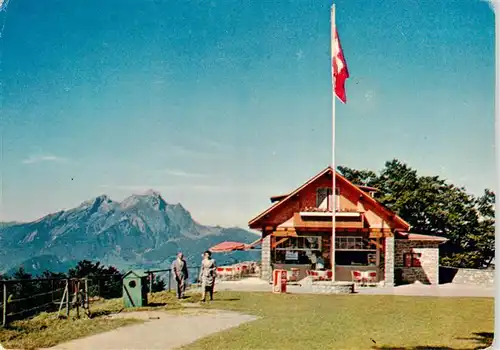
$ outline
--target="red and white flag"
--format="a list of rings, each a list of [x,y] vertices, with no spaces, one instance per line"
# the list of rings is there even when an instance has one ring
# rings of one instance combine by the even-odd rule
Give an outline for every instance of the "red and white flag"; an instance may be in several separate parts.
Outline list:
[[[349,79],[349,74],[347,66],[342,49],[337,31],[333,22],[332,25],[332,63],[333,83],[335,94],[343,103],[346,103],[346,97],[345,82],[348,77]]]

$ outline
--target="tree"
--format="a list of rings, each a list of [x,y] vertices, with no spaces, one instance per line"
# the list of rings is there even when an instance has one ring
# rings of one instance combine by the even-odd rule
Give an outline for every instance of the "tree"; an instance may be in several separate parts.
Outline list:
[[[98,294],[102,297],[107,298],[117,297],[121,296],[122,287],[121,280],[121,274],[119,270],[112,266],[105,267],[98,262],[93,263],[93,262],[86,260],[78,262],[76,266],[68,271],[68,276],[71,278],[87,278],[90,283],[89,289],[92,289],[91,294],[93,296]]]
[[[17,280],[20,282],[13,283],[8,286],[9,290],[8,291],[9,296],[8,296],[10,312],[18,312],[24,310],[29,309],[33,307],[36,301],[31,297],[39,292],[39,285],[32,281],[32,275],[26,272],[22,265],[12,276],[12,280]]]
[[[450,241],[441,247],[441,263],[452,266],[478,268],[485,267],[490,264],[494,256],[494,208],[495,194],[487,189],[482,197],[477,198],[467,193],[465,189],[450,184],[436,176],[419,176],[416,171],[397,159],[385,163],[385,167],[378,176],[370,170],[357,170],[339,166],[338,171],[353,183],[372,186],[377,188],[376,198],[383,205],[395,212],[411,225],[411,231],[417,233],[436,235],[447,237]]]
[[[377,174],[370,170],[357,170],[353,169],[343,166],[338,166],[337,169],[343,176],[352,182],[357,185],[372,186],[376,183],[377,179]]]
[[[166,284],[165,282],[160,276],[156,275],[150,274],[150,278],[153,278],[152,288],[151,292],[158,292],[162,291],[166,289]]]
[[[48,270],[44,270],[40,277],[43,279],[61,279],[66,278],[66,274],[62,273],[58,273],[52,272]]]
[[[78,262],[76,266],[68,271],[68,276],[71,278],[83,278],[88,277],[99,276],[103,275],[104,267],[100,265],[100,262],[93,263],[93,262],[87,260],[83,260]]]

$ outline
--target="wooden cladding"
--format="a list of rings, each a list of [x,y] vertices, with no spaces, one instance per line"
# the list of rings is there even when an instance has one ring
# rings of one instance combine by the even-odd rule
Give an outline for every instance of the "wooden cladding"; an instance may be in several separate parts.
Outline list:
[[[317,219],[313,218],[306,220],[299,214],[301,213],[295,213],[293,218],[294,224],[295,229],[308,229],[312,228],[320,230],[328,229],[332,230],[332,221],[330,217],[328,220],[323,219],[326,217],[322,217]],[[351,220],[343,220],[339,218],[336,219],[336,229],[348,228],[357,229],[362,229],[364,226],[364,221],[361,215],[360,220],[352,220],[352,218],[348,218]]]

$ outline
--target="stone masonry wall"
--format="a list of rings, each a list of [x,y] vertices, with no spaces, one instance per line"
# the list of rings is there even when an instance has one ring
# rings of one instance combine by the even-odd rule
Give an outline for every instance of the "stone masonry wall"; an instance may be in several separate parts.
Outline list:
[[[267,236],[263,238],[261,245],[261,279],[268,281],[270,281],[272,276],[271,255],[271,235],[267,235]]]
[[[395,265],[396,273],[398,276],[399,283],[412,283],[418,281],[424,284],[439,284],[439,244],[435,242],[423,241],[414,241],[399,239],[395,240]],[[404,267],[404,253],[415,253],[420,254],[419,260],[420,260],[421,267]]]
[[[477,285],[485,287],[494,287],[494,278],[495,270],[468,269],[460,268],[461,269],[447,268],[441,267],[444,269],[454,270],[455,274],[452,281],[454,283],[462,284]]]
[[[387,286],[394,286],[394,256],[395,256],[394,252],[395,246],[394,241],[394,237],[385,237],[385,248],[384,261],[385,259],[384,284]]]

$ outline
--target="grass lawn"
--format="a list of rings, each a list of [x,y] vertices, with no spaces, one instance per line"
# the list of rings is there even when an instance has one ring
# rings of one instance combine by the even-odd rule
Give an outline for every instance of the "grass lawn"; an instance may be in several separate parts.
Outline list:
[[[360,295],[278,295],[270,293],[251,293],[221,292],[216,294],[217,300],[206,307],[233,310],[260,316],[261,319],[221,333],[210,336],[188,346],[183,349],[356,349],[477,349],[484,348],[491,343],[493,337],[494,321],[494,298],[449,298]]]
[[[201,308],[232,310],[259,316],[258,320],[202,339],[184,348],[189,349],[388,349],[439,349],[478,349],[486,347],[492,340],[493,332],[494,298],[451,298],[355,295],[278,295],[269,293],[220,292],[215,294],[216,300]],[[30,320],[14,322],[6,329],[0,328],[0,343],[7,348],[28,349],[51,346],[74,339],[132,324],[141,321],[123,318],[111,319],[104,316],[111,313],[124,312],[121,298],[92,304],[91,309],[94,317],[77,319],[72,315],[71,320],[57,319],[56,314],[42,314]],[[174,293],[163,292],[150,295],[149,301],[152,305],[141,310],[181,310],[185,307],[176,300]],[[200,296],[196,295],[187,299],[187,303],[198,301]]]
[[[91,304],[91,308],[92,318],[84,317],[76,318],[76,311],[71,309],[70,320],[56,318],[58,313],[43,313],[31,319],[13,322],[5,329],[0,326],[0,344],[8,349],[32,349],[50,347],[71,340],[111,330],[120,327],[143,322],[136,319],[129,319],[119,318],[113,319],[106,317],[107,315],[120,312],[147,310],[153,309],[174,310],[182,308],[174,294],[165,292],[163,293],[154,293],[149,299],[153,306],[145,308],[128,309],[122,310],[123,306],[123,299],[116,299],[97,302]],[[83,315],[83,311],[79,314]]]

